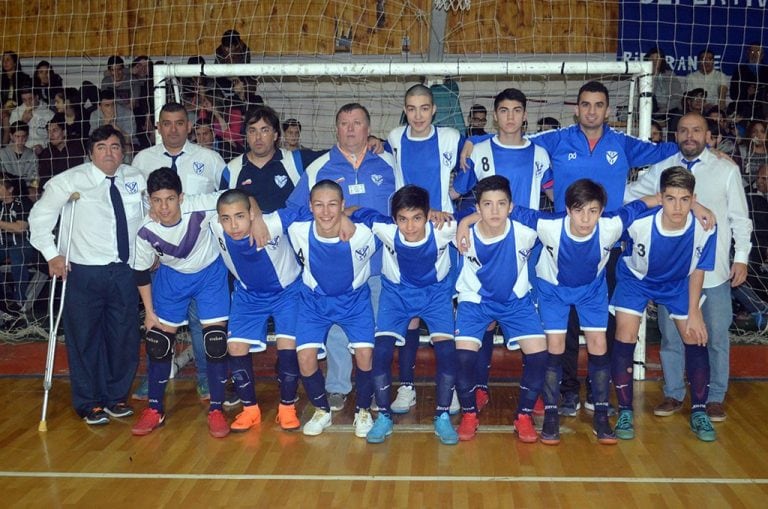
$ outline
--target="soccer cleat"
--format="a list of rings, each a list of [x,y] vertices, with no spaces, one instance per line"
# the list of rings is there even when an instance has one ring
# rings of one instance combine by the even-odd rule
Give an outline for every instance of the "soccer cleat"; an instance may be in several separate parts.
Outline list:
[[[475,401],[476,405],[477,413],[480,413],[488,405],[490,398],[488,390],[481,388],[476,388],[475,391]]]
[[[367,442],[374,444],[383,443],[389,435],[390,436],[393,432],[393,420],[384,414],[379,414],[366,436]]]
[[[281,429],[288,431],[298,430],[301,426],[300,422],[298,418],[294,404],[289,405],[279,404],[278,411],[275,421],[280,425]]]
[[[457,392],[454,388],[451,402],[448,413],[451,415],[456,415],[461,411],[461,407],[458,397]]]
[[[147,435],[157,428],[164,425],[165,415],[152,408],[145,408],[140,415],[139,418],[132,428],[131,433],[137,436],[142,436]]]
[[[603,413],[596,413],[593,417],[593,432],[597,439],[598,443],[605,445],[615,445],[618,441],[616,435],[611,427],[607,414]]]
[[[207,377],[200,377],[197,381],[197,386],[196,386],[199,399],[202,401],[210,400],[210,393],[208,381]]]
[[[563,393],[558,409],[559,415],[567,417],[576,417],[581,407],[578,393],[572,392]]]
[[[624,440],[631,440],[635,436],[633,424],[633,410],[620,410],[615,429],[615,434],[617,438]]]
[[[706,413],[709,418],[711,422],[724,422],[727,417],[724,409],[722,403],[715,402],[711,402],[706,404]]]
[[[457,432],[459,440],[463,441],[467,441],[471,440],[475,437],[477,429],[479,425],[479,421],[476,413],[472,412],[473,413],[463,413]]]
[[[142,382],[132,394],[132,399],[140,401],[148,401],[148,379],[144,378]]]
[[[261,413],[258,404],[254,405],[243,407],[243,411],[236,416],[235,419],[230,426],[231,432],[244,432],[261,422]]]
[[[444,412],[434,419],[434,425],[435,433],[443,445],[454,445],[458,443],[459,437],[456,431],[453,427],[447,412]]]
[[[396,397],[392,403],[390,408],[393,414],[405,414],[409,412],[411,407],[416,406],[416,395],[414,387],[409,385],[401,385],[398,389]]]
[[[104,425],[109,423],[110,421],[109,417],[102,407],[93,407],[84,417],[85,422],[90,425]]]
[[[347,395],[340,393],[328,393],[328,400],[331,411],[339,411],[343,410],[346,401]]]
[[[134,411],[132,407],[123,402],[121,402],[105,407],[104,411],[112,417],[119,418],[128,417],[133,415]]]
[[[670,416],[682,409],[682,401],[680,401],[670,397],[665,397],[662,403],[661,403],[654,408],[654,415],[662,417]]]
[[[700,441],[711,442],[716,440],[716,432],[713,427],[710,419],[704,411],[700,411],[692,414],[690,420],[690,426],[692,430]]]
[[[536,416],[544,416],[545,414],[545,406],[543,400],[541,396],[539,396],[536,400],[533,410],[533,415]]]
[[[353,423],[355,436],[361,438],[366,438],[373,425],[373,419],[368,409],[361,409],[356,412]]]
[[[207,417],[208,423],[209,434],[216,438],[224,438],[229,434],[230,428],[222,411],[217,409],[209,412]]]
[[[518,414],[513,423],[514,427],[517,432],[520,441],[526,443],[534,443],[538,441],[538,435],[535,429],[532,416],[529,414]]]
[[[554,412],[547,414],[545,412],[545,416],[540,436],[540,441],[546,445],[557,445],[560,443],[559,422],[559,415]]]
[[[319,435],[332,424],[331,412],[318,408],[316,408],[312,417],[304,426],[302,430],[304,435],[313,436]]]

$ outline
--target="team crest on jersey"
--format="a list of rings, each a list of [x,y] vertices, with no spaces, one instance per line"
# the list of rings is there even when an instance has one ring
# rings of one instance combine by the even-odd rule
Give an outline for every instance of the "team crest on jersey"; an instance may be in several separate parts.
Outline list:
[[[127,192],[131,194],[134,194],[138,192],[138,183],[134,181],[130,181],[132,182],[125,182],[124,186]]]
[[[603,249],[605,252],[610,253],[612,249],[612,247],[610,246],[604,246]]]
[[[345,180],[345,177],[340,177],[336,179],[335,178],[335,182],[338,184],[342,184]]]
[[[518,251],[523,260],[527,260],[530,256],[532,251],[531,249],[522,249]]]
[[[279,236],[275,236],[275,237],[268,241],[266,245],[267,248],[271,250],[276,250],[278,247],[280,242],[280,238]]]
[[[577,157],[577,153],[575,152],[573,152],[568,154],[567,158],[570,162],[570,160],[575,160]]]
[[[443,166],[450,167],[448,168],[453,168],[454,165],[453,160],[453,153],[451,152],[443,152],[442,154]]]
[[[607,151],[606,154],[606,158],[607,162],[611,165],[613,165],[617,162],[618,158],[618,152],[614,151]]]
[[[695,250],[695,256],[696,258],[700,258],[702,256],[703,250],[701,246],[697,246]]]
[[[200,175],[203,173],[205,168],[205,164],[201,162],[193,162],[193,168],[194,172],[198,175]]]
[[[282,188],[287,184],[288,178],[286,175],[275,175],[274,180],[275,184],[280,188]]]
[[[253,183],[251,179],[249,178],[242,182],[241,185],[251,185]]]
[[[535,176],[538,177],[542,175],[544,170],[544,166],[542,162],[536,161],[535,164]]]
[[[158,257],[163,257],[164,255],[159,243],[154,243],[153,246]]]
[[[371,179],[377,186],[381,186],[382,185],[384,181],[384,177],[382,175],[376,174],[371,174]]]
[[[355,255],[359,261],[361,261],[365,259],[370,248],[370,246],[365,246],[355,250]]]

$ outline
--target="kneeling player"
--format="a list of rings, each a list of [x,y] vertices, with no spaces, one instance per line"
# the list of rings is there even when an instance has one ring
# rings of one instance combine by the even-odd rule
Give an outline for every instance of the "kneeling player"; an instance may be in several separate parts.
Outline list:
[[[642,314],[649,300],[667,306],[684,342],[687,377],[691,387],[692,414],[690,420],[690,427],[701,441],[715,441],[716,433],[705,410],[709,384],[709,361],[707,347],[707,332],[700,308],[700,300],[705,271],[714,269],[716,230],[704,231],[699,222],[695,221],[690,210],[695,201],[695,176],[683,167],[671,167],[662,172],[660,179],[660,191],[661,209],[654,209],[634,222],[627,232],[630,239],[626,255],[620,260],[617,270],[617,286],[611,302],[617,321],[616,341],[612,354],[612,375],[618,400],[619,416],[616,427],[616,435],[622,439],[632,439],[634,435],[632,402],[633,396],[632,363]]]
[[[229,309],[229,293],[226,268],[219,255],[208,225],[215,219],[215,194],[185,197],[182,193],[181,182],[176,172],[168,168],[161,168],[149,174],[147,189],[153,214],[160,222],[147,220],[139,230],[136,245],[136,269],[146,272],[139,290],[146,313],[146,348],[149,359],[148,370],[149,407],[144,410],[131,430],[134,435],[147,435],[165,422],[163,399],[170,372],[175,335],[178,327],[187,323],[187,310],[192,299],[197,302],[202,326],[211,396],[208,417],[209,433],[216,438],[226,437],[230,430],[222,411],[227,371],[227,342],[226,325]],[[158,255],[160,264],[151,285],[148,271],[154,264]]]

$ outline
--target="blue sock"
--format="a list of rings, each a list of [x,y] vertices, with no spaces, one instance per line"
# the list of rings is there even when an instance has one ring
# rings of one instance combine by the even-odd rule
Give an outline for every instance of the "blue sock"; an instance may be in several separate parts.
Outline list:
[[[317,408],[330,412],[330,408],[326,394],[324,377],[321,371],[319,369],[309,376],[301,376],[307,396],[311,404]]]
[[[560,396],[560,386],[562,379],[562,360],[563,354],[555,354],[549,353],[544,383],[542,390],[542,395],[545,406],[545,412],[557,412]]]
[[[297,399],[297,393],[300,373],[296,350],[292,349],[277,350],[278,358],[278,378],[280,394],[280,403],[284,405],[292,405]]]
[[[596,414],[601,413],[607,413],[608,409],[609,401],[610,369],[610,359],[608,354],[596,355],[588,354],[588,375],[591,382],[593,399]]]
[[[624,343],[620,341],[615,341],[612,348],[611,359],[611,374],[614,384],[619,410],[633,410],[633,360],[635,348],[635,343]]]
[[[216,410],[223,410],[222,406],[225,395],[226,384],[228,380],[227,371],[228,366],[227,357],[220,359],[207,359],[207,363],[206,370],[209,382],[210,398],[209,412]]]
[[[251,406],[257,404],[252,363],[252,356],[250,352],[242,356],[229,356],[229,367],[234,383],[235,388],[237,395],[242,402],[244,406]]]
[[[420,330],[418,329],[408,329],[405,338],[405,345],[401,346],[398,351],[399,376],[400,384],[413,386],[414,380],[414,374],[417,354],[420,338]]]
[[[171,369],[171,360],[165,361],[158,361],[149,359],[148,364],[148,401],[149,407],[154,409],[161,413],[164,413],[164,394],[165,388],[168,382],[169,376]]]
[[[709,388],[710,375],[710,371],[708,350],[706,346],[702,346],[685,344],[685,352],[686,370],[691,392],[692,413],[699,411],[705,411]]]
[[[525,359],[523,369],[520,385],[520,392],[517,411],[518,414],[531,414],[537,398],[542,390],[549,357],[549,353],[545,350],[540,352],[525,355]]]
[[[488,391],[489,374],[491,365],[491,361],[494,347],[493,342],[495,330],[485,332],[483,336],[481,348],[477,353],[477,358],[474,370],[474,388],[479,388]]]
[[[435,416],[438,416],[445,412],[449,411],[453,393],[453,389],[456,382],[456,355],[455,342],[450,340],[439,341],[434,343],[434,351],[436,359],[436,407]]]
[[[478,352],[470,350],[456,349],[456,356],[457,360],[456,387],[458,396],[462,409],[462,413],[477,413],[474,390],[475,384],[475,367],[477,362]]]
[[[381,414],[389,417],[391,413],[390,406],[391,368],[394,354],[395,340],[394,336],[377,336],[375,339],[375,344],[373,352],[373,366],[372,371],[373,387],[377,405]]]
[[[372,370],[363,371],[358,367],[356,370],[355,378],[356,394],[356,410],[363,409],[370,409],[373,393],[373,389]]]

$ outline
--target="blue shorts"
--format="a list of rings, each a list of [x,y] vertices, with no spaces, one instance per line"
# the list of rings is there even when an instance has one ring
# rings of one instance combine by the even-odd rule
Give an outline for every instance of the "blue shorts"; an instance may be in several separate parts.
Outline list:
[[[548,333],[566,333],[570,308],[573,304],[577,312],[581,329],[585,331],[606,331],[608,320],[608,291],[604,271],[602,276],[590,283],[579,287],[566,287],[554,285],[537,277],[537,283],[539,303],[539,311],[544,329]]]
[[[495,320],[501,325],[505,338],[507,349],[516,349],[515,343],[522,340],[545,337],[541,322],[530,297],[527,295],[520,299],[514,299],[505,303],[486,301],[479,304],[467,301],[459,302],[456,317],[455,341],[472,341],[482,345],[482,339],[488,325]]]
[[[302,284],[300,278],[281,291],[273,294],[254,292],[245,289],[236,282],[232,296],[228,338],[228,342],[248,343],[250,352],[260,352],[266,350],[267,324],[269,317],[273,317],[276,337],[285,338],[295,340],[299,293]]]
[[[662,284],[656,283],[651,284],[637,278],[627,270],[617,270],[617,283],[611,301],[611,313],[618,311],[630,314],[641,316],[645,310],[649,300],[653,300],[657,305],[664,305],[668,310],[671,318],[679,320],[687,320],[689,307],[689,278],[674,280]]]
[[[205,268],[195,273],[181,273],[165,265],[160,265],[152,282],[152,297],[155,312],[162,323],[176,327],[187,324],[188,308],[192,299],[197,302],[198,314],[201,324],[227,321],[229,312],[229,299],[228,271],[220,256],[215,261]]]
[[[453,288],[447,276],[443,281],[421,288],[414,288],[395,284],[382,277],[382,289],[377,317],[376,336],[395,336],[397,346],[402,346],[405,341],[405,336],[410,320],[415,317],[420,317],[426,324],[430,332],[430,339],[437,337],[453,338],[454,323],[452,299]]]
[[[315,293],[302,284],[299,296],[298,316],[296,328],[296,351],[309,348],[316,348],[323,351],[327,334],[332,325],[336,324],[344,331],[349,341],[350,348],[373,348],[375,327],[369,285],[364,285],[354,292],[337,296],[326,296]]]

